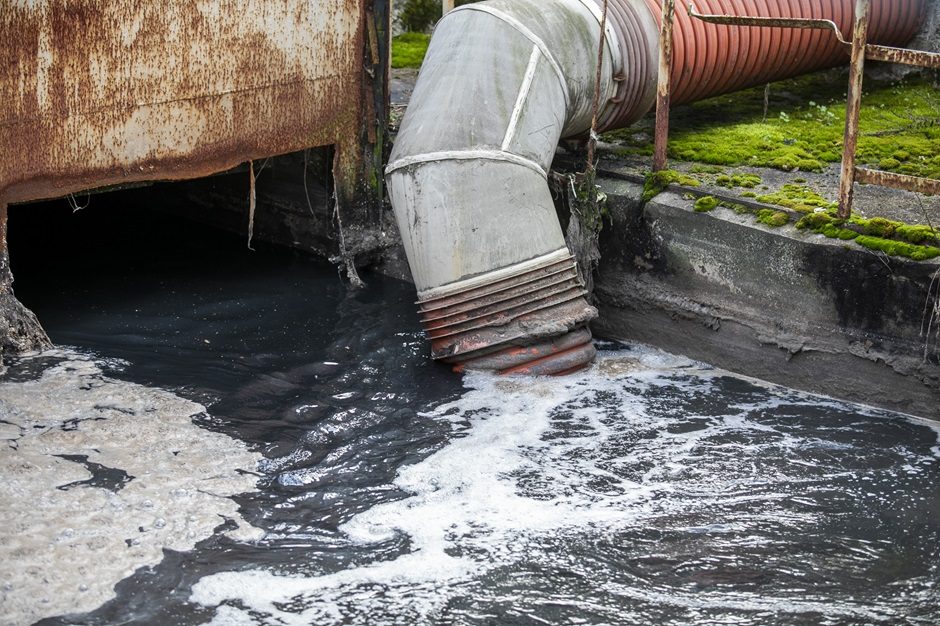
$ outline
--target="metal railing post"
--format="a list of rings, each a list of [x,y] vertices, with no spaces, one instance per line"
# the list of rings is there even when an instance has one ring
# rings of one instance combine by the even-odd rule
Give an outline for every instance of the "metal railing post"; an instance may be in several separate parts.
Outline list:
[[[662,0],[662,22],[660,38],[660,46],[656,112],[653,172],[660,171],[666,168],[669,127],[670,99],[671,89],[671,70],[673,39],[673,24],[675,0]]]
[[[871,0],[856,0],[855,21],[853,36],[846,113],[846,118],[840,184],[838,216],[843,219],[848,219],[852,212],[856,167],[856,155],[858,139],[860,110],[862,94],[868,29],[871,11]]]
[[[707,23],[741,27],[745,26],[768,28],[817,29],[830,31],[851,56],[850,74],[839,195],[839,216],[845,219],[851,217],[855,182],[877,185],[898,189],[930,194],[940,194],[940,180],[860,167],[856,165],[864,66],[866,59],[940,70],[940,53],[867,44],[872,0],[856,0],[855,20],[852,41],[846,41],[838,25],[830,19],[784,18],[779,17],[702,14],[696,11],[693,4],[689,4],[689,16]]]

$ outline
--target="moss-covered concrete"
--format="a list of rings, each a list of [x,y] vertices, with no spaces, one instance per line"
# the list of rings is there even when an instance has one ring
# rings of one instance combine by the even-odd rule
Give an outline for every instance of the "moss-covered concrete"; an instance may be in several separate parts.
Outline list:
[[[593,327],[598,336],[646,342],[771,382],[940,420],[940,338],[935,330],[924,332],[938,305],[936,282],[940,276],[940,260],[921,262],[886,255],[849,242],[794,228],[787,210],[764,209],[756,221],[751,206],[745,215],[720,204],[708,212],[695,211],[695,201],[669,189],[644,205],[640,183],[608,178],[599,181],[607,196],[613,225],[602,233],[602,258],[595,294],[601,315]],[[850,230],[856,238],[870,237]]]
[[[763,86],[672,109],[668,156],[676,160],[723,166],[767,167],[788,171],[823,171],[829,164],[841,162],[845,114],[845,92],[847,80],[842,69],[793,79],[771,84],[768,106],[765,112]],[[890,171],[918,176],[940,178],[940,94],[929,78],[910,77],[898,82],[869,81],[866,86],[860,123],[859,163]],[[604,139],[615,145],[620,156],[652,154],[652,119],[648,117],[639,126],[606,133]]]

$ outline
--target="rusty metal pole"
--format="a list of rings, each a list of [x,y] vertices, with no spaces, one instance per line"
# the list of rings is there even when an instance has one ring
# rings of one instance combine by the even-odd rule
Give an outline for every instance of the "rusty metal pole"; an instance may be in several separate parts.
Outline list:
[[[653,171],[657,172],[666,168],[669,127],[672,51],[673,45],[673,23],[675,0],[662,0],[662,23],[661,28],[656,113],[654,153]]]
[[[597,139],[597,130],[600,101],[600,86],[602,77],[603,59],[606,43],[606,33],[608,6],[608,0],[603,0],[602,13],[600,24],[600,39],[598,49],[593,98],[592,103],[592,117],[590,133],[587,148],[587,158],[586,173],[588,177],[589,192],[593,201],[596,197],[596,190],[593,186],[595,165],[594,161]]]
[[[442,0],[442,15],[454,9],[455,5],[454,0]]]
[[[856,155],[858,138],[860,109],[863,85],[868,28],[871,14],[871,0],[856,0],[854,33],[853,37],[846,114],[838,214],[840,218],[847,219],[851,216],[853,200],[856,168]]]

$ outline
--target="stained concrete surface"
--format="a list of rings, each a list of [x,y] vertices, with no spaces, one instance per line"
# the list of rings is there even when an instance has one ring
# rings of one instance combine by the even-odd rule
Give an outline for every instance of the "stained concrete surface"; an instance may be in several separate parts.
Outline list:
[[[692,201],[675,192],[664,193],[642,207],[640,184],[605,178],[600,184],[609,197],[612,225],[602,237],[602,259],[595,293],[601,318],[592,326],[598,336],[646,342],[739,372],[800,389],[940,420],[940,337],[936,333],[938,261],[918,262],[887,256],[790,227],[770,228],[722,207],[709,213],[695,213]],[[927,334],[932,315],[935,323]]]

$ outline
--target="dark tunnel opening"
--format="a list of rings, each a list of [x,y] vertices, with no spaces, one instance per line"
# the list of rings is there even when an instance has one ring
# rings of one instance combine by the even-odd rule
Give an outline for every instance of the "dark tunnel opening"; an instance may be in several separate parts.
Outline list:
[[[140,378],[156,383],[179,381],[179,370],[203,367],[220,359],[234,363],[254,354],[311,351],[335,319],[335,308],[321,303],[340,297],[346,288],[335,267],[324,259],[334,245],[332,230],[331,150],[290,154],[255,163],[257,203],[250,249],[248,235],[248,165],[208,178],[179,182],[167,182],[8,207],[8,240],[15,297],[35,313],[55,346],[75,348],[131,362]]]

